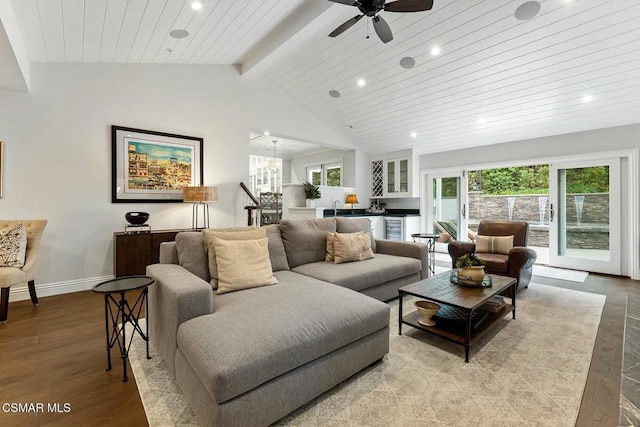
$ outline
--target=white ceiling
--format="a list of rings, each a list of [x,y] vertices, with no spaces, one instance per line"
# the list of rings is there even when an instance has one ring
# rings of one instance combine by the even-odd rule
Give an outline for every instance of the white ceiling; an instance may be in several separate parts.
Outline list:
[[[250,135],[250,154],[265,157],[274,157],[274,144],[276,149],[275,153],[275,157],[286,160],[291,160],[299,157],[321,152],[331,148],[327,147],[319,147],[317,144],[304,142],[297,140],[277,136],[251,132]]]
[[[518,21],[512,14],[526,0],[436,0],[431,12],[401,14],[382,12],[395,36],[387,45],[379,41],[366,18],[337,38],[326,37],[335,27],[358,13],[355,8],[322,0],[204,0],[203,10],[196,12],[190,8],[191,0],[12,0],[12,4],[29,57],[32,61],[79,62],[240,64],[243,72],[266,78],[364,150],[373,154],[414,147],[420,154],[636,123],[640,120],[640,0],[543,0],[539,15],[530,21]],[[167,35],[173,29],[187,29],[191,36],[177,41]],[[409,70],[399,67],[401,57],[414,56],[417,65]],[[433,57],[429,52],[435,44],[442,48],[441,54]],[[338,99],[328,96],[329,90],[338,90],[343,95]],[[366,87],[357,87],[356,80],[366,78]],[[581,102],[584,95],[592,95],[593,102]],[[366,38],[368,24],[371,38]]]

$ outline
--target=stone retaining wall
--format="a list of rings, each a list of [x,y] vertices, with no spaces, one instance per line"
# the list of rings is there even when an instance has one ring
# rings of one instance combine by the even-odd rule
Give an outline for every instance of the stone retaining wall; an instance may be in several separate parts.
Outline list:
[[[529,244],[533,246],[548,247],[549,243],[549,217],[550,203],[546,199],[542,219],[540,214],[541,198],[548,195],[497,196],[485,195],[476,191],[469,194],[469,223],[472,230],[477,231],[477,223],[483,219],[513,220],[526,221],[530,223]],[[591,194],[569,194],[566,198],[567,226],[567,247],[589,249],[609,249],[609,193],[593,193]],[[576,207],[575,196],[583,196],[584,198],[580,223],[578,223],[578,211]],[[513,197],[513,211],[509,218],[509,197]],[[554,206],[555,214],[558,215],[558,209]]]

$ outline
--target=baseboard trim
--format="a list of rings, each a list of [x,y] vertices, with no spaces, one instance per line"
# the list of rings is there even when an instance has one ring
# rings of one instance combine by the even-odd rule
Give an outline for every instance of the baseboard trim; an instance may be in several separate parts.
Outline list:
[[[39,298],[44,297],[89,290],[95,285],[108,280],[113,279],[113,276],[102,276],[100,277],[88,278],[68,281],[44,284],[39,284],[36,280],[36,291]],[[20,286],[12,286],[10,289],[9,301],[12,302],[14,301],[29,300],[30,298],[27,284]]]

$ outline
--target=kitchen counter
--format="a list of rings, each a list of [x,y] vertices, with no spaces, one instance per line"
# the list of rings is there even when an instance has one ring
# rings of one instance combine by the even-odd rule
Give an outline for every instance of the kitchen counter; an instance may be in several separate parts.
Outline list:
[[[366,209],[338,209],[335,216],[346,217],[378,216],[393,217],[403,217],[420,216],[419,210],[415,209],[389,209],[388,211],[381,213],[380,212],[372,213],[366,212]],[[334,217],[334,209],[324,209],[323,213],[323,217]]]

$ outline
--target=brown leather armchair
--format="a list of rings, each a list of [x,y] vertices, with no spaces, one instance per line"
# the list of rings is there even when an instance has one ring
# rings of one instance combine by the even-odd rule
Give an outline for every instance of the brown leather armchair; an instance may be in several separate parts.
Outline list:
[[[532,269],[537,256],[535,251],[527,247],[529,226],[527,222],[513,221],[482,220],[478,228],[478,236],[514,236],[513,245],[508,254],[476,252],[476,244],[456,241],[449,243],[448,251],[452,259],[452,268],[456,268],[456,260],[463,255],[475,252],[477,256],[485,262],[485,271],[488,273],[512,277],[518,280],[517,290],[528,287],[532,274]]]

